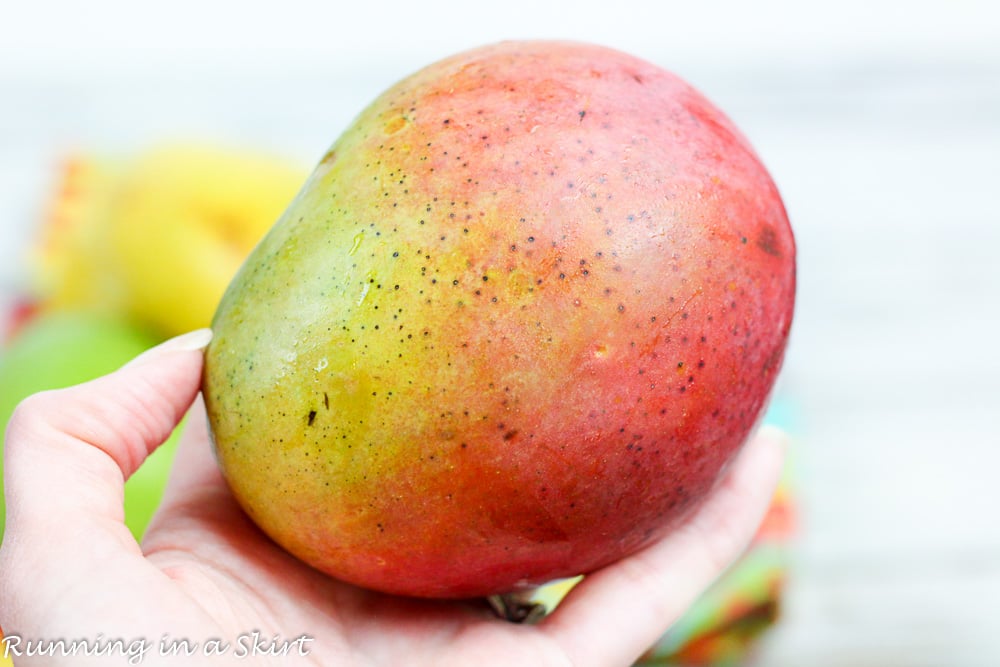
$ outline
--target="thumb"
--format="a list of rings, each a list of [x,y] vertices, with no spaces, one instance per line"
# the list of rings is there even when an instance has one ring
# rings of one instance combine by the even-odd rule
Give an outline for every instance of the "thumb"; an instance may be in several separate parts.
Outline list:
[[[4,450],[4,486],[6,491],[7,521],[6,537],[31,553],[32,547],[51,542],[58,535],[60,547],[87,546],[89,550],[108,537],[139,550],[124,524],[124,482],[166,438],[184,415],[199,390],[204,348],[211,339],[211,330],[203,329],[174,338],[148,351],[114,373],[74,387],[38,393],[24,400],[16,409],[8,425]]]

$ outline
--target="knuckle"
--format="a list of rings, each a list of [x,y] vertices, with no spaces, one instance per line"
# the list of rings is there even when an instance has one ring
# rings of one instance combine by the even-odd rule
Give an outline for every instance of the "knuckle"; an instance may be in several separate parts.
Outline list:
[[[8,422],[5,439],[5,448],[17,447],[32,436],[44,430],[48,422],[47,416],[57,409],[57,390],[51,390],[33,394],[20,401],[14,409]]]

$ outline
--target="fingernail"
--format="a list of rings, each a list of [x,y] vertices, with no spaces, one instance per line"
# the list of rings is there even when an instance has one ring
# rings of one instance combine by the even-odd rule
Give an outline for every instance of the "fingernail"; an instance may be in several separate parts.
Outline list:
[[[202,328],[177,336],[162,343],[158,348],[162,350],[171,351],[189,351],[202,350],[210,343],[213,337],[213,331],[209,328]]]
[[[144,352],[127,364],[129,366],[158,357],[165,353],[202,350],[209,344],[214,334],[210,328],[202,328],[174,337]]]

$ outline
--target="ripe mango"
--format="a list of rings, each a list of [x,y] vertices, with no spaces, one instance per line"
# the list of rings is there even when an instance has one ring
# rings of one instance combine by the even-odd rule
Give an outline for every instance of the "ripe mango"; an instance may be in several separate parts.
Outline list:
[[[781,365],[793,316],[796,247],[779,192],[750,145],[729,119],[689,85],[655,65],[605,47],[563,42],[511,42],[479,48],[433,64],[390,88],[361,113],[322,159],[298,196],[242,267],[216,311],[203,385],[217,457],[233,493],[252,519],[289,552],[334,577],[376,590],[415,596],[457,598],[495,594],[593,570],[633,552],[670,531],[710,490],[757,422]]]

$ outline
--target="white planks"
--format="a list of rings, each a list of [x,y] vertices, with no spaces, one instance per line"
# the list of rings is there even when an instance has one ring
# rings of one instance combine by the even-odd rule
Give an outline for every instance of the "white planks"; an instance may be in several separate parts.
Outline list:
[[[798,233],[800,252],[800,308],[784,383],[801,405],[802,428],[794,455],[804,530],[794,550],[792,581],[783,622],[762,647],[756,664],[769,666],[983,667],[1000,664],[1000,344],[1000,186],[1000,64],[994,62],[892,68],[863,85],[848,78],[812,94],[811,107],[833,111],[750,120],[760,127],[758,143],[781,184]]]

